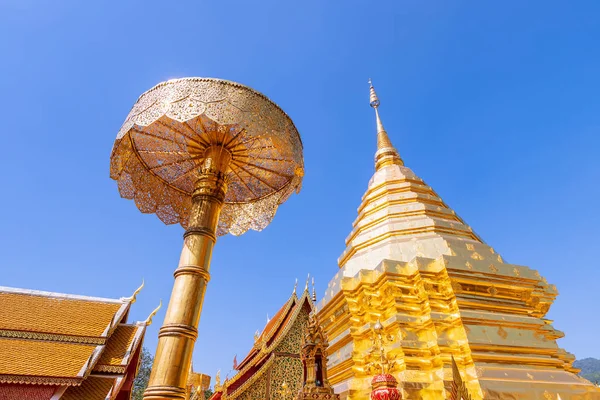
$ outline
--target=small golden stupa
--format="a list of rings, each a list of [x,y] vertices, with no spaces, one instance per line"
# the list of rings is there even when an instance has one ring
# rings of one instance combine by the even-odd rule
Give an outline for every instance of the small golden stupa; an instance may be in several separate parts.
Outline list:
[[[376,112],[377,142],[374,174],[363,197],[344,251],[338,261],[340,269],[330,282],[319,308],[319,319],[329,339],[329,380],[342,399],[367,399],[371,390],[370,357],[370,331],[380,318],[386,333],[397,338],[388,348],[395,365],[389,371],[400,384],[405,399],[446,399],[451,397],[453,383],[451,361],[454,356],[465,390],[475,399],[600,399],[600,389],[576,375],[578,371],[571,365],[575,357],[559,347],[556,340],[564,334],[553,328],[552,322],[544,318],[557,294],[556,286],[549,284],[536,270],[508,263],[488,245],[420,178],[405,165],[383,126],[378,110],[380,102],[371,84],[370,103]]]

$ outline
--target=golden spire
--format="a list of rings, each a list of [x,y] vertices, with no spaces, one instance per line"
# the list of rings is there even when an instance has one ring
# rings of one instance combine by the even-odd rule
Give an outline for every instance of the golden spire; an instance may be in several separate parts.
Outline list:
[[[392,144],[384,127],[383,126],[378,110],[380,103],[372,83],[371,79],[369,79],[370,91],[370,106],[375,110],[377,126],[377,151],[375,156],[376,166],[376,170],[379,170],[381,167],[394,164],[399,165],[404,165],[403,161],[395,148]]]

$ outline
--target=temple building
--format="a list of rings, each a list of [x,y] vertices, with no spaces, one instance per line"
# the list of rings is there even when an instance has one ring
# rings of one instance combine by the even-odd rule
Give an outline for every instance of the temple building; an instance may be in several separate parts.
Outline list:
[[[127,323],[128,314],[141,287],[130,297],[118,299],[109,299],[0,287],[0,379],[0,400],[130,400],[133,381],[137,372],[145,331],[157,309],[143,322]]]
[[[255,335],[255,344],[244,359],[233,368],[238,372],[231,378],[227,378],[221,385],[219,375],[215,379],[215,391],[210,400],[226,399],[230,400],[281,399],[293,399],[301,389],[304,372],[301,354],[304,333],[308,325],[309,315],[313,310],[313,302],[309,296],[308,281],[304,292],[298,298],[295,288],[291,296],[279,310],[267,323],[263,330]]]
[[[394,339],[387,346],[391,364],[389,371],[399,383],[404,399],[447,399],[451,397],[453,383],[451,361],[454,356],[464,390],[474,399],[600,399],[600,389],[575,374],[579,371],[572,367],[574,356],[559,347],[556,340],[564,335],[554,328],[551,321],[544,318],[557,294],[556,287],[548,283],[536,270],[507,262],[477,235],[427,184],[405,165],[383,126],[379,113],[379,100],[371,84],[370,103],[376,112],[377,150],[375,154],[375,170],[358,210],[358,215],[346,240],[346,248],[338,260],[339,271],[328,284],[325,296],[319,304],[319,319],[329,339],[329,380],[342,399],[368,399],[371,391],[372,366],[375,361],[370,336],[379,319],[385,334]]]

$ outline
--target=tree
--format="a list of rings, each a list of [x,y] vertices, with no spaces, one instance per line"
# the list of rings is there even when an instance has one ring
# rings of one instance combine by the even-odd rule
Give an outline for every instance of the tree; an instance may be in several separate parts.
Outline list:
[[[144,391],[147,387],[148,383],[153,362],[153,357],[151,353],[144,346],[140,359],[140,363],[137,375],[133,383],[132,400],[142,400]]]
[[[600,382],[600,359],[590,358],[584,358],[586,359],[576,360],[572,365],[582,371],[578,374],[582,377],[592,382]]]
[[[205,399],[207,400],[213,395],[213,391],[209,388],[205,391]]]

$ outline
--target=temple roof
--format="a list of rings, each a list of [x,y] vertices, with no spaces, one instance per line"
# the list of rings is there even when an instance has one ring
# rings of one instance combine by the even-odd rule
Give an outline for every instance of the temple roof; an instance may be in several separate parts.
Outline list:
[[[113,398],[117,395],[119,386],[129,374],[132,380],[139,358],[139,351],[145,330],[150,320],[133,324],[125,324],[129,309],[141,287],[130,297],[118,299],[109,299],[0,287],[0,383],[5,391],[23,393],[39,392],[38,384],[54,388],[54,399],[83,399],[87,400]]]
[[[251,383],[266,372],[274,360],[274,356],[273,351],[284,338],[289,331],[303,307],[309,307],[311,310],[313,306],[308,289],[306,289],[301,296],[297,297],[295,291],[274,316],[267,323],[260,334],[255,339],[255,344],[242,361],[238,365],[238,373],[233,377],[225,381],[221,388],[215,388],[215,393],[210,399],[219,399],[222,393],[226,392],[228,398],[235,397],[236,392]]]
[[[60,399],[63,400],[104,400],[112,398],[111,394],[117,394],[120,381],[119,383],[119,378],[109,377],[100,377],[92,376],[87,379],[79,386],[69,388]]]
[[[258,339],[254,338],[257,344],[263,343],[270,344],[276,339],[275,333],[281,333],[285,320],[290,318],[293,313],[294,306],[299,302],[295,294],[295,292],[278,311],[267,323],[258,337]],[[252,360],[260,353],[261,348],[255,345],[238,365],[238,370],[242,370]]]
[[[95,370],[113,372],[117,371],[113,367],[126,367],[130,358],[142,339],[142,336],[145,331],[145,325],[139,324],[120,324],[111,336],[94,369]]]
[[[129,302],[125,301],[79,296],[74,296],[55,293],[0,287],[0,330],[22,332],[21,336],[28,332],[40,334],[105,338],[110,327],[115,323],[114,319],[124,315],[129,306]],[[67,337],[56,339],[69,341],[80,341],[76,339],[72,340]],[[82,316],[93,316],[93,318],[82,318]]]
[[[25,382],[39,378],[76,378],[82,378],[88,364],[93,354],[98,351],[97,346],[85,344],[53,342],[6,338],[0,338],[0,382]]]
[[[344,271],[344,276],[352,277],[362,269],[374,268],[386,259],[409,261],[418,256],[436,258],[443,254],[452,255],[451,242],[483,243],[480,239],[466,223],[438,196],[436,192],[404,164],[383,126],[378,109],[380,103],[373,86],[370,85],[370,104],[376,111],[377,151],[375,155],[375,172],[362,199],[352,231],[346,239],[346,248],[338,260],[338,264]]]

